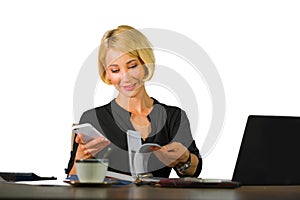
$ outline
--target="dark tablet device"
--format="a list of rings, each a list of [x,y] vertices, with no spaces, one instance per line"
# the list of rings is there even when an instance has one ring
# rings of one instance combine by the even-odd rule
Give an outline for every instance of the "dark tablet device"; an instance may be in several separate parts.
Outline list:
[[[51,176],[53,177],[41,177],[37,175],[34,173],[28,173],[10,172],[0,172],[0,176],[6,181],[12,182],[23,181],[30,181],[47,180],[55,180],[58,178]]]

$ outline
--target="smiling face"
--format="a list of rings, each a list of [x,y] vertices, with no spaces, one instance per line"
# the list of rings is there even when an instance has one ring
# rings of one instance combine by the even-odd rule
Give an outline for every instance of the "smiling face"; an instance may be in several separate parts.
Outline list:
[[[144,82],[143,80],[145,76],[145,71],[144,67],[138,57],[133,56],[127,53],[123,53],[112,49],[109,49],[106,56],[106,61],[107,65],[106,70],[106,76],[110,81],[113,86],[118,90],[120,95],[130,98],[135,96],[144,89]]]

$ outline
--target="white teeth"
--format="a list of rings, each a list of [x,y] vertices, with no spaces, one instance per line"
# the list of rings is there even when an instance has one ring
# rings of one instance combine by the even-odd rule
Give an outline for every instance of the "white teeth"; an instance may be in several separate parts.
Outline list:
[[[131,84],[133,85],[123,86],[127,88],[129,87],[132,87],[136,84]]]

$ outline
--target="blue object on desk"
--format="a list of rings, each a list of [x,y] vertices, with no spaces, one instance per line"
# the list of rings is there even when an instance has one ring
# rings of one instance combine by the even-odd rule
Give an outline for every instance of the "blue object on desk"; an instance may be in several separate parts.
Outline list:
[[[73,174],[73,175],[70,176],[66,179],[68,180],[72,180],[77,181],[78,180],[78,176]]]

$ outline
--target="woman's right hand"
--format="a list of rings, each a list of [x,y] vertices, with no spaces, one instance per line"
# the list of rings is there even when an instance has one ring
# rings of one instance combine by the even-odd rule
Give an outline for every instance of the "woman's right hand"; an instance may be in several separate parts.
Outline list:
[[[104,137],[98,137],[94,139],[87,142],[86,143],[83,139],[83,135],[79,133],[76,138],[75,142],[78,143],[78,148],[76,153],[75,160],[82,159],[86,159],[94,157],[95,155],[106,147],[110,144],[110,141],[108,140]]]

